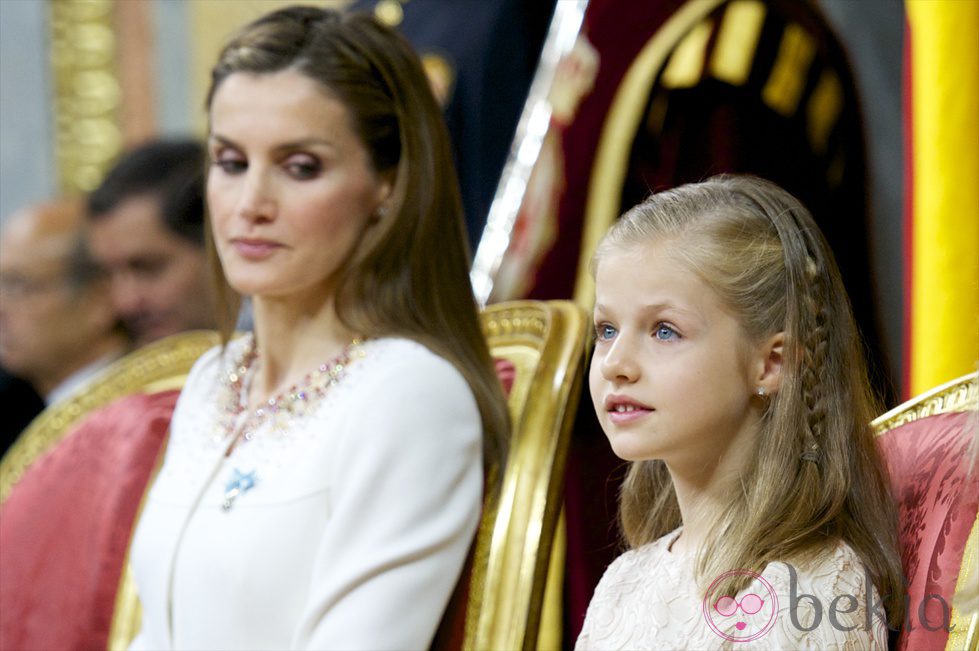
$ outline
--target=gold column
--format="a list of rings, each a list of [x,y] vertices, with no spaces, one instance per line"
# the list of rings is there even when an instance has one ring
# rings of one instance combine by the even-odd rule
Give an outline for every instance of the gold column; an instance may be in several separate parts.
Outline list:
[[[66,194],[89,191],[97,185],[108,166],[121,151],[122,139],[119,124],[121,92],[115,68],[116,39],[113,30],[113,6],[111,0],[53,0],[50,5],[51,62],[53,77],[57,161],[60,191]]]

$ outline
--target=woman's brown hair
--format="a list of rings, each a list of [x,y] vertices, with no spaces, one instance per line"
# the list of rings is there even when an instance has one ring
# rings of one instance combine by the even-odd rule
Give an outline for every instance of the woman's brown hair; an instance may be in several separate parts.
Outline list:
[[[489,472],[503,464],[510,427],[507,407],[482,334],[468,275],[469,253],[464,234],[461,202],[447,131],[418,58],[403,37],[364,14],[347,14],[311,7],[290,7],[270,13],[245,27],[224,47],[213,71],[207,106],[224,80],[234,73],[267,74],[290,69],[304,74],[346,107],[354,130],[369,153],[375,171],[394,178],[385,213],[366,234],[340,273],[336,298],[337,315],[347,327],[368,337],[400,336],[416,340],[454,364],[471,386],[481,414],[484,432],[484,462]],[[228,287],[212,244],[208,246],[219,287],[223,336],[229,337],[241,299]]]
[[[670,249],[713,289],[738,318],[747,337],[756,342],[783,331],[786,351],[778,390],[769,399],[751,457],[697,561],[701,578],[719,576],[732,568],[760,572],[770,561],[807,562],[841,539],[859,554],[884,601],[891,626],[901,626],[904,586],[897,544],[897,517],[870,421],[880,411],[869,384],[862,346],[842,280],[828,244],[809,212],[793,197],[774,184],[755,177],[723,176],[657,193],[627,212],[612,228],[599,246],[592,267],[614,252],[661,239],[676,243]],[[632,462],[620,495],[620,517],[625,538],[632,548],[651,542],[680,526],[680,513],[669,472],[662,460]],[[729,589],[743,588],[735,579]]]

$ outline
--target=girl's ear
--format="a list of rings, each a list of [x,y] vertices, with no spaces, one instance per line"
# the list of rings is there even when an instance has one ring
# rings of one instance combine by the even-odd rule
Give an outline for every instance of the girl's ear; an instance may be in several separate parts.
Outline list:
[[[780,384],[780,378],[783,362],[784,332],[777,332],[762,343],[759,349],[758,365],[755,380],[755,388],[763,389],[765,395],[772,395],[778,391]]]

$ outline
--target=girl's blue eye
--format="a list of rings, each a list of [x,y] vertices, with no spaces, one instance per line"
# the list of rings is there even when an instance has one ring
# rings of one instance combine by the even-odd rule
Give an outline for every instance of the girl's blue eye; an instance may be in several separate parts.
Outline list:
[[[596,339],[599,341],[608,341],[614,338],[617,332],[615,328],[608,324],[598,324],[595,329]]]
[[[669,341],[678,338],[679,334],[670,326],[663,324],[659,324],[654,333],[655,338],[662,341]]]

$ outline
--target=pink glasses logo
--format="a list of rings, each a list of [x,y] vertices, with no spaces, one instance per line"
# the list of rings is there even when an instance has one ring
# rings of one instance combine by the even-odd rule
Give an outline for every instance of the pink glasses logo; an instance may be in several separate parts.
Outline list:
[[[778,598],[772,585],[759,574],[746,570],[731,570],[717,577],[709,587],[702,603],[702,609],[705,620],[715,634],[724,639],[735,642],[747,642],[758,639],[768,633],[774,625],[778,608]],[[747,575],[752,581],[749,587],[750,592],[738,598],[720,592],[721,584],[728,578]]]

